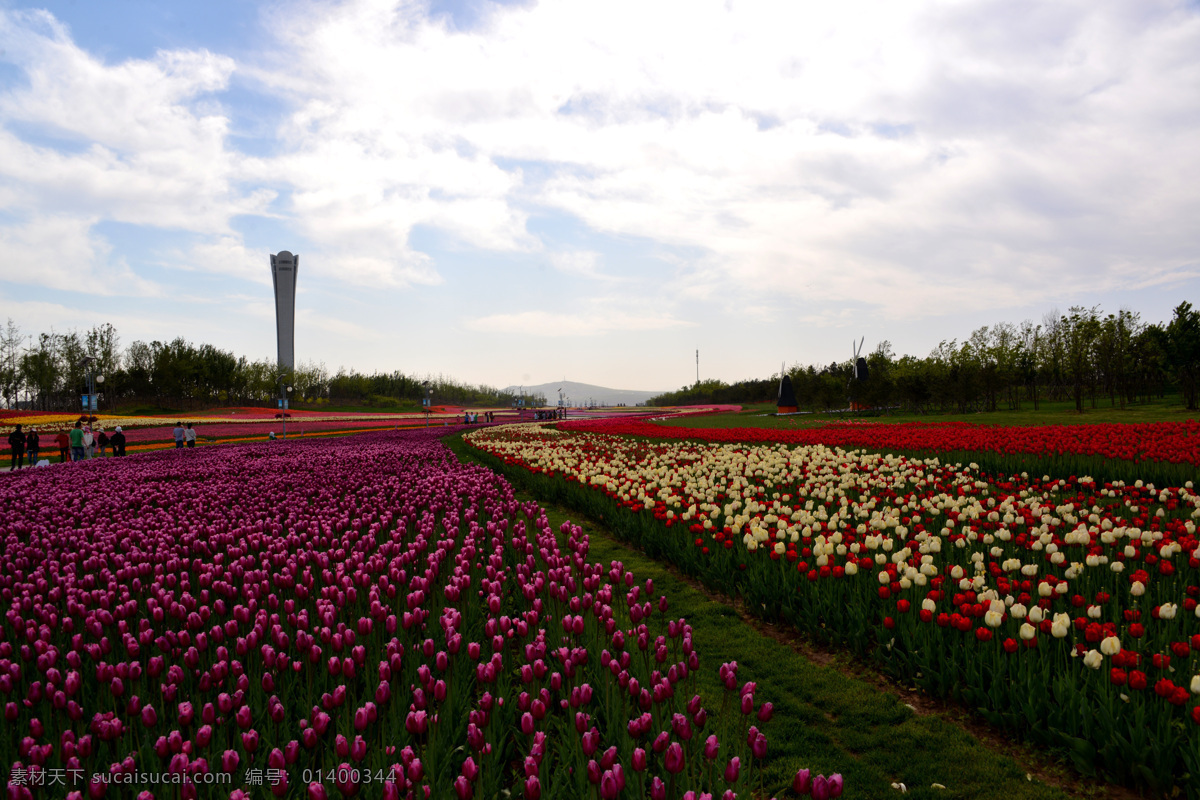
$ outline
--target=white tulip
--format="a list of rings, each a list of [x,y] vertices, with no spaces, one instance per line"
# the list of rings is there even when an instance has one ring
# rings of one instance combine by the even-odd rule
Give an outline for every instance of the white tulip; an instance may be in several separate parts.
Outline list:
[[[1110,636],[1104,638],[1100,643],[1100,651],[1107,656],[1112,656],[1121,651],[1121,647],[1120,640],[1114,636]]]
[[[1018,631],[1021,639],[1026,641],[1034,639],[1037,635],[1037,628],[1028,623],[1023,623]]]
[[[1084,655],[1083,663],[1090,668],[1095,669],[1099,669],[1103,663],[1103,656],[1096,650],[1089,650],[1085,656]]]
[[[1159,618],[1165,620],[1175,619],[1178,607],[1176,604],[1168,603],[1164,603],[1159,609]]]
[[[1135,581],[1131,587],[1131,594],[1136,597],[1144,596],[1145,591],[1145,587],[1143,583],[1139,581]]]

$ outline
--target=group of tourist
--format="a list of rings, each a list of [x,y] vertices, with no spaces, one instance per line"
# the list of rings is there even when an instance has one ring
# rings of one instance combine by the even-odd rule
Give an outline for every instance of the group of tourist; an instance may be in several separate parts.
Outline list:
[[[479,412],[470,412],[464,411],[464,424],[469,425],[474,424],[478,424],[479,420]],[[489,411],[484,413],[484,420],[486,423],[490,423],[494,421],[494,412]]]
[[[535,420],[546,420],[565,419],[566,416],[564,408],[560,408],[556,409],[551,409],[535,410]]]
[[[185,427],[183,422],[177,422],[173,432],[173,436],[176,449],[181,449],[185,447],[193,449],[196,445],[196,432],[193,427],[193,423],[187,423]]]
[[[102,427],[95,430],[77,421],[69,432],[60,432],[55,439],[61,462],[90,460],[95,457],[98,449],[100,457],[106,457],[108,448],[112,447],[114,456],[126,456],[126,438],[121,427],[117,426],[111,438]],[[8,437],[11,455],[11,470],[20,470],[23,465],[32,466],[37,465],[40,452],[40,436],[36,427],[31,427],[27,434],[20,423]]]

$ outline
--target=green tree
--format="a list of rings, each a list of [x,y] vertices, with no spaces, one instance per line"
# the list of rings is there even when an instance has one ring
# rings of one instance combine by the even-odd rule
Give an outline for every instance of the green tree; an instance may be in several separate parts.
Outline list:
[[[1173,317],[1166,329],[1166,348],[1170,369],[1184,397],[1186,407],[1190,410],[1197,410],[1197,387],[1200,380],[1200,311],[1195,310],[1190,303],[1185,301],[1175,308]]]

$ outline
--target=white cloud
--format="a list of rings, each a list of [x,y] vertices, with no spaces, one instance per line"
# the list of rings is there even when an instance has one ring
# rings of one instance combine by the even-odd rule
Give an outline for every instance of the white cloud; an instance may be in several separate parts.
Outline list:
[[[678,318],[670,311],[654,304],[617,297],[602,297],[582,303],[579,308],[568,311],[537,309],[523,311],[498,313],[468,320],[464,324],[467,329],[478,332],[586,337],[619,333],[657,331],[693,327],[695,323]]]
[[[0,227],[0,280],[27,285],[33,284],[60,290],[101,295],[152,296],[162,294],[162,288],[137,276],[120,255],[114,256],[108,243],[90,232],[92,221],[60,217],[38,217],[26,222]]]
[[[529,249],[525,211],[538,206],[567,211],[595,230],[688,248],[704,254],[690,269],[694,297],[746,298],[769,286],[779,299],[861,300],[927,312],[947,303],[976,308],[1021,302],[1029,286],[1012,284],[1013,275],[1055,276],[1078,291],[1121,282],[1126,263],[1138,252],[1158,263],[1175,263],[1198,243],[1190,225],[1200,207],[1192,190],[1200,165],[1191,140],[1200,106],[1200,20],[1165,3],[1031,5],[1015,16],[1008,4],[872,3],[812,5],[612,2],[593,6],[551,1],[493,13],[483,27],[463,33],[424,16],[424,4],[365,1],[328,6],[305,3],[277,21],[292,48],[286,69],[263,78],[298,98],[289,173],[299,176],[295,204],[300,218],[330,227],[329,241],[360,225],[377,250],[401,248],[416,224],[434,225],[477,247],[493,250]],[[496,166],[509,160],[548,164],[550,177],[542,183]],[[591,275],[587,259],[551,258],[559,270]]]
[[[160,51],[153,57],[108,64],[83,51],[71,40],[69,30],[46,11],[0,11],[0,57],[22,69],[25,78],[0,91],[0,209],[13,211],[21,220],[5,228],[6,240],[22,250],[24,259],[46,264],[67,253],[81,273],[55,266],[29,272],[12,279],[58,288],[99,276],[98,291],[114,294],[145,294],[151,285],[135,275],[138,265],[123,262],[125,253],[114,253],[111,265],[103,262],[109,245],[88,230],[97,222],[106,221],[213,234],[220,248],[234,236],[229,223],[234,215],[262,213],[276,194],[270,186],[242,187],[240,173],[251,161],[226,147],[229,120],[201,98],[226,89],[235,64],[231,58],[202,51]]]

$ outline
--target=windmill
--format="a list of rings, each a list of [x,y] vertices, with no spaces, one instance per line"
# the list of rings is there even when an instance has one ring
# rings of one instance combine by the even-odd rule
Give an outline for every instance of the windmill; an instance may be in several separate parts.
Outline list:
[[[798,405],[793,386],[789,376],[786,371],[786,363],[781,364],[781,378],[778,395],[777,404],[777,414],[794,413],[798,411]]]
[[[868,407],[856,401],[858,384],[865,383],[868,379],[868,366],[865,358],[861,356],[862,348],[865,341],[864,336],[857,345],[852,341],[853,356],[852,377],[848,384],[848,392],[850,400],[850,406],[852,410],[863,410]]]

